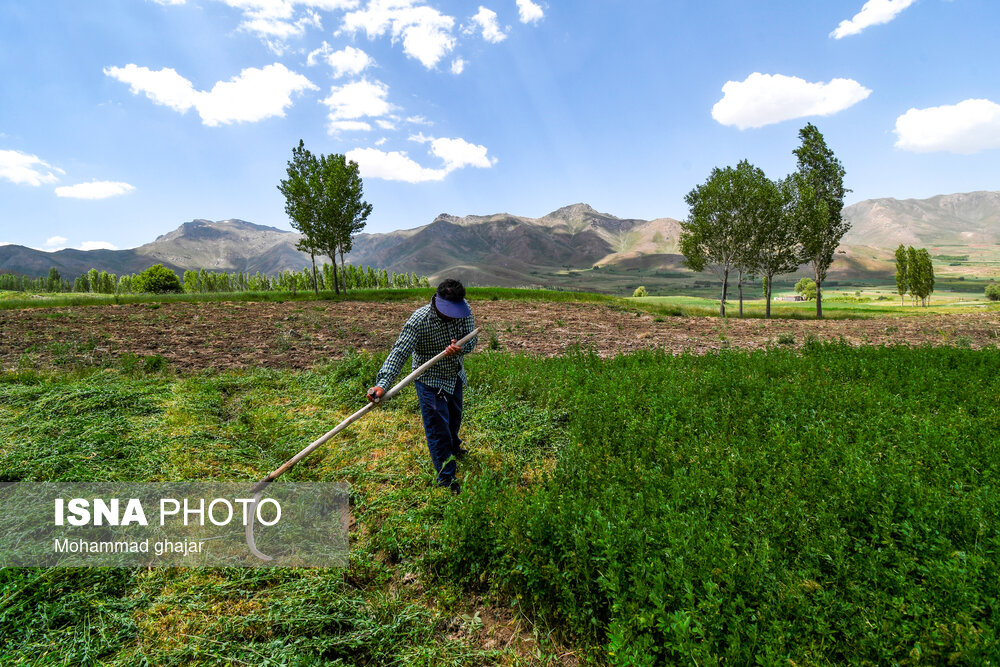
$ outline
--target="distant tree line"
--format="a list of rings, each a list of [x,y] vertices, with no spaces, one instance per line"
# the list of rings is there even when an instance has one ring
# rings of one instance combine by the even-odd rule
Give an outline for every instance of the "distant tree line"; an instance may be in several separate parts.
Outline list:
[[[916,250],[911,246],[905,248],[901,243],[895,252],[896,276],[897,291],[901,298],[901,306],[905,294],[909,293],[914,303],[918,300],[926,307],[930,295],[934,290],[935,279],[931,258],[926,248]]]
[[[52,267],[46,277],[33,277],[8,273],[0,273],[0,290],[11,291],[36,292],[69,292],[72,287],[71,283],[63,279],[56,267]]]
[[[845,170],[815,126],[808,124],[798,133],[802,144],[792,152],[797,156],[797,172],[774,182],[760,169],[743,159],[736,167],[714,168],[706,181],[689,192],[685,199],[689,207],[689,215],[681,225],[680,248],[687,266],[695,271],[714,270],[723,281],[719,316],[724,316],[729,283],[734,277],[739,291],[739,313],[743,316],[743,285],[748,280],[763,279],[766,301],[765,317],[770,317],[771,287],[775,276],[793,272],[802,264],[810,264],[813,274],[817,317],[822,319],[822,285],[840,241],[851,225],[842,219],[843,199],[848,190],[843,185]]]
[[[203,293],[250,292],[294,292],[312,290],[332,290],[334,283],[334,267],[324,262],[314,274],[308,266],[299,271],[287,270],[271,275],[261,273],[227,272],[212,272],[204,269],[184,271],[182,280],[170,269],[157,264],[140,273],[119,275],[93,269],[77,277],[72,283],[62,279],[55,268],[50,269],[48,277],[40,278],[0,273],[0,290],[35,292],[63,292],[109,294],[165,293],[170,292]],[[386,270],[345,264],[341,271],[341,282],[353,289],[376,289],[429,287],[429,278],[412,273],[397,273]]]

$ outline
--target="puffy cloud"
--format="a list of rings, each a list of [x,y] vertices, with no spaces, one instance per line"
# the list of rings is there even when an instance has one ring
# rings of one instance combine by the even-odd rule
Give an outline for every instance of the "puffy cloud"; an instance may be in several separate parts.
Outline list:
[[[411,141],[430,144],[429,152],[444,162],[443,168],[425,168],[403,151],[384,152],[375,148],[353,149],[346,154],[347,158],[357,162],[364,177],[413,183],[442,180],[453,171],[468,166],[490,168],[497,160],[488,156],[486,147],[470,143],[460,138],[432,138],[419,133],[410,137]]]
[[[755,72],[742,82],[728,81],[723,87],[723,98],[713,106],[712,117],[723,125],[735,126],[741,129],[756,128],[800,117],[816,115],[825,116],[839,112],[867,98],[871,91],[852,79],[836,78],[827,83],[809,82],[797,77],[764,74]]]
[[[455,75],[461,74],[464,70],[466,63],[464,59],[460,58],[456,58],[452,63],[450,69],[451,73]]]
[[[58,181],[58,174],[64,174],[64,171],[50,165],[36,156],[14,150],[0,150],[0,180],[6,180],[16,184],[23,184],[37,187],[41,185]]]
[[[384,130],[392,130],[396,129],[396,125],[394,121],[380,119],[376,121],[377,126]]]
[[[486,146],[472,144],[460,138],[437,138],[431,140],[431,153],[445,161],[445,169],[449,172],[468,166],[483,168],[489,168],[495,163],[497,159],[488,157]]]
[[[423,4],[418,0],[369,0],[368,5],[363,9],[345,14],[341,30],[353,34],[363,29],[370,39],[390,33],[393,43],[402,42],[404,52],[429,69],[433,69],[439,61],[454,49],[456,41],[452,33],[455,22],[454,18],[446,15],[433,8]]]
[[[102,241],[87,241],[82,243],[79,249],[83,251],[104,249],[107,250],[117,250],[116,246],[108,242]]]
[[[186,0],[152,0],[156,3],[162,5],[182,5],[186,3]]]
[[[180,75],[172,67],[154,71],[134,64],[128,64],[123,68],[115,66],[104,68],[104,74],[130,85],[132,94],[145,93],[148,98],[157,104],[169,107],[182,113],[195,106],[199,95],[190,81]]]
[[[957,104],[921,109],[912,108],[897,118],[894,132],[897,136],[896,148],[916,152],[928,152],[945,151],[962,154],[970,154],[989,149],[1000,148],[1000,105],[987,99],[967,99]]]
[[[519,18],[522,23],[536,23],[544,17],[544,12],[540,6],[530,0],[516,0],[519,14]]]
[[[839,39],[851,35],[858,34],[868,27],[890,22],[902,11],[913,4],[917,0],[868,0],[857,14],[848,20],[844,20],[829,34],[832,38]]]
[[[66,237],[58,236],[53,236],[46,240],[44,246],[48,249],[62,249],[65,245],[68,239]]]
[[[58,197],[68,198],[95,200],[124,195],[134,190],[134,186],[124,182],[102,181],[93,181],[88,183],[82,183],[70,186],[56,187],[55,192]]]
[[[130,85],[132,94],[143,93],[156,104],[167,106],[182,113],[192,108],[196,108],[205,126],[215,126],[238,122],[255,122],[274,116],[283,117],[285,108],[292,105],[292,94],[319,89],[305,77],[289,70],[282,64],[276,63],[262,68],[248,68],[228,81],[217,82],[210,91],[197,91],[192,83],[170,68],[155,71],[132,64],[121,67],[109,67],[104,70],[105,74]]]
[[[327,63],[333,70],[334,78],[340,78],[347,75],[355,76],[360,74],[366,69],[374,64],[374,60],[366,53],[360,49],[349,46],[335,52],[328,43],[324,41],[321,47],[310,53],[307,58],[307,64],[313,66],[321,59]]]
[[[378,81],[370,82],[366,79],[339,86],[332,87],[329,96],[322,101],[330,108],[329,120],[333,121],[354,120],[366,117],[379,117],[387,114],[395,108],[387,101],[388,87],[383,83]]]
[[[357,162],[364,177],[412,183],[443,180],[447,173],[446,169],[431,169],[423,167],[415,161],[408,157],[407,153],[398,151],[385,152],[375,148],[352,149],[346,153],[346,158]]]
[[[474,23],[468,27],[465,32],[469,34],[475,33],[477,27],[480,29],[483,39],[491,43],[499,43],[506,39],[507,35],[501,30],[498,22],[497,13],[483,6],[479,6],[476,14],[470,18]]]

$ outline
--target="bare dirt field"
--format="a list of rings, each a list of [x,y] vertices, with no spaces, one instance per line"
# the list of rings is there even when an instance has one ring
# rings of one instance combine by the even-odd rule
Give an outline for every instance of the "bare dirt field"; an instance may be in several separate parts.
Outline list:
[[[259,366],[303,369],[359,349],[384,354],[394,341],[403,322],[422,301],[383,303],[359,302],[297,301],[281,303],[222,302],[119,305],[0,311],[0,368],[111,363],[129,353],[144,357],[160,355],[181,371]],[[1000,312],[826,321],[655,317],[646,313],[593,304],[478,301],[472,303],[478,323],[489,333],[480,336],[480,350],[489,347],[491,335],[498,349],[541,355],[556,355],[575,345],[606,355],[657,347],[675,353],[704,353],[725,348],[759,349],[779,345],[801,345],[808,339],[842,340],[851,344],[958,345],[979,348],[1000,344]]]

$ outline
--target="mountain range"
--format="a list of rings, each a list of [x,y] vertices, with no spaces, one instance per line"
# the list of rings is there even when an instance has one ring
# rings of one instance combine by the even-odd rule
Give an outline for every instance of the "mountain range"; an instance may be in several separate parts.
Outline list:
[[[430,276],[458,275],[468,284],[564,287],[617,291],[640,277],[647,283],[695,278],[684,268],[678,251],[679,221],[667,217],[650,220],[618,218],[581,203],[561,208],[538,219],[507,214],[457,216],[442,214],[422,227],[385,233],[357,235],[347,262]],[[892,274],[892,252],[900,243],[927,248],[941,257],[963,259],[952,264],[957,273],[994,259],[1000,250],[1000,192],[970,192],[919,200],[869,199],[845,208],[843,214],[852,224],[829,275],[834,278],[889,278]],[[288,269],[299,270],[309,264],[309,256],[294,249],[299,234],[240,220],[209,221],[196,218],[142,246],[126,250],[66,250],[46,252],[16,245],[0,246],[0,271],[42,276],[53,266],[69,278],[94,268],[119,274],[137,272],[157,262],[176,270],[195,269],[272,273]]]

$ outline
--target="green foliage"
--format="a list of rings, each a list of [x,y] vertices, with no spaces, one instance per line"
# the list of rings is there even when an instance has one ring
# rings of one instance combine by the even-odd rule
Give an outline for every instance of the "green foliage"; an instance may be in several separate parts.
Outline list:
[[[1000,301],[1000,284],[994,283],[989,283],[985,288],[985,296],[991,301]]]
[[[714,168],[705,183],[695,187],[686,195],[685,200],[689,207],[689,215],[681,225],[679,245],[687,266],[696,272],[711,268],[717,272],[722,280],[722,292],[720,298],[720,316],[724,316],[729,274],[733,268],[748,274],[756,268],[763,228],[770,229],[771,217],[780,210],[773,183],[766,178],[761,170],[744,160],[735,167]]]
[[[797,159],[796,188],[800,194],[796,207],[798,224],[797,236],[802,245],[802,259],[812,264],[817,290],[816,299],[817,317],[822,318],[822,294],[821,287],[840,241],[850,228],[850,223],[842,218],[845,194],[851,191],[844,186],[845,169],[828,146],[821,132],[809,122],[799,133],[801,145],[793,151]]]
[[[137,275],[133,282],[134,289],[141,293],[181,293],[183,289],[175,273],[161,264],[155,264]],[[101,284],[99,277],[97,283]]]
[[[343,266],[343,255],[351,250],[354,236],[364,228],[373,206],[363,200],[363,184],[357,163],[346,159],[342,154],[314,155],[304,147],[304,142],[300,140],[286,169],[287,178],[280,181],[278,188],[285,197],[287,213],[293,226],[304,235],[298,247],[314,256],[322,252],[333,261],[333,285],[335,293],[339,293],[342,280],[345,291],[348,286],[345,266],[342,276],[338,276],[337,259],[338,252]]]
[[[648,296],[648,292],[644,286],[639,286],[634,290],[633,295],[634,298],[639,298]]]
[[[9,273],[0,272],[0,291],[48,292],[66,292],[72,290],[72,284],[62,278],[58,270],[53,266],[45,277],[33,277]]]
[[[910,290],[910,278],[908,260],[908,255],[905,247],[901,243],[895,251],[895,265],[896,269],[895,278],[898,293],[902,301],[903,296]]]
[[[811,300],[816,298],[817,288],[815,281],[808,277],[804,277],[795,284],[794,289],[796,293],[802,295],[807,300]]]
[[[991,481],[1000,478],[999,404],[978,399],[1000,392],[1000,356],[995,350],[854,348],[807,342],[802,353],[793,350],[676,357],[654,351],[603,361],[589,354],[549,360],[487,358],[472,381],[503,384],[509,394],[540,406],[564,408],[568,420],[554,470],[529,488],[517,483],[517,471],[489,471],[467,484],[460,502],[447,509],[441,556],[434,561],[443,581],[460,580],[474,591],[490,591],[545,619],[575,646],[589,647],[593,658],[673,664],[903,664],[918,656],[927,663],[988,664],[1000,653],[996,600],[1000,599],[1000,497]],[[538,394],[539,385],[559,387],[559,392]]]

